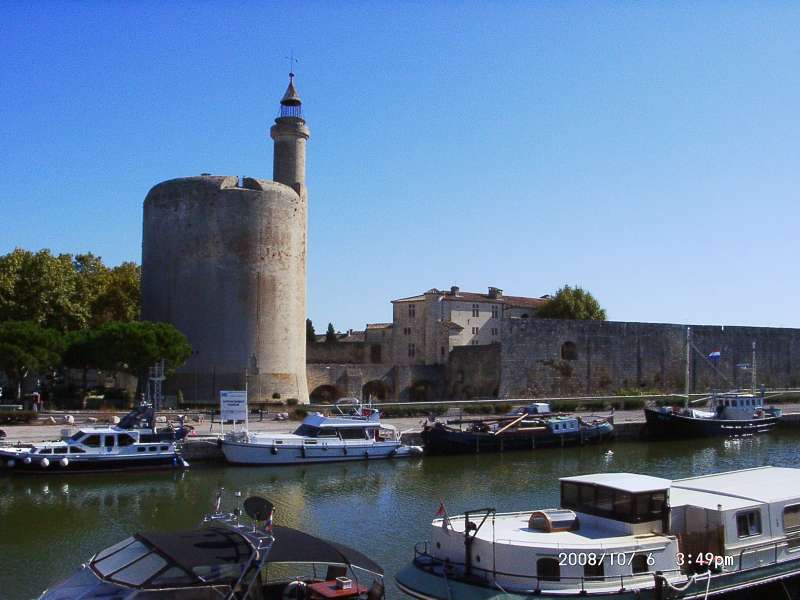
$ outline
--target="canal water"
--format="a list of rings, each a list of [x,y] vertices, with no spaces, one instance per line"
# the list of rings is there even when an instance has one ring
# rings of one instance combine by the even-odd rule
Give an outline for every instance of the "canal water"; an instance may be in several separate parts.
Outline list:
[[[450,514],[490,506],[506,512],[558,505],[558,477],[587,473],[628,471],[673,478],[767,465],[800,467],[800,432],[776,432],[760,437],[729,440],[709,439],[676,442],[620,443],[586,447],[461,456],[442,456],[411,459],[292,467],[240,467],[196,464],[184,474],[166,472],[61,476],[48,474],[0,478],[0,599],[17,600],[35,598],[48,585],[68,575],[95,552],[137,531],[174,530],[194,527],[211,507],[218,488],[266,496],[276,504],[275,523],[294,527],[358,548],[383,566],[387,575],[387,599],[401,599],[391,576],[412,558],[413,544],[427,537],[429,524],[442,500]]]

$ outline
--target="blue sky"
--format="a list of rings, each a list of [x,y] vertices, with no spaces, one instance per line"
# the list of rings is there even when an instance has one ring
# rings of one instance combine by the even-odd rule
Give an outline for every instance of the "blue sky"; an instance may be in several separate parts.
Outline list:
[[[566,283],[583,285],[598,297],[611,319],[799,327],[800,121],[800,4],[789,2],[462,2],[139,2],[7,2],[0,28],[0,216],[0,253],[20,247],[68,252],[93,251],[111,264],[140,259],[142,202],[150,187],[161,180],[206,172],[271,178],[272,148],[267,133],[286,83],[290,50],[300,58],[297,82],[312,135],[308,149],[309,225],[309,312],[319,331],[330,320],[340,329],[391,319],[390,299],[455,284],[476,292],[494,284],[512,295],[543,295]]]

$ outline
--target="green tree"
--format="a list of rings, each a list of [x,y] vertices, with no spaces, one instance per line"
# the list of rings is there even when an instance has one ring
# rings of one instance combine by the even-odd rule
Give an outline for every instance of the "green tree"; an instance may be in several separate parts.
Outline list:
[[[573,287],[565,285],[546,303],[538,309],[536,316],[543,318],[583,320],[606,320],[606,312],[592,295],[592,294],[578,286]]]
[[[86,394],[88,386],[87,382],[89,369],[112,369],[116,367],[114,359],[105,347],[102,332],[97,329],[85,329],[67,333],[65,341],[65,348],[62,358],[63,364],[68,367],[82,370],[82,394]]]
[[[311,319],[307,318],[306,321],[306,340],[308,343],[312,343],[316,341],[316,334]]]
[[[48,249],[34,253],[20,249],[16,249],[0,258],[0,321],[32,321],[43,326],[63,331],[84,327],[89,321],[89,307],[87,299],[83,298],[78,275],[71,255],[65,254],[54,256]]]
[[[99,330],[100,342],[108,355],[108,361],[118,368],[138,376],[140,389],[147,377],[148,369],[161,359],[165,359],[165,369],[170,375],[187,360],[191,354],[191,348],[185,335],[170,324],[144,321],[122,322],[115,321],[104,324]]]
[[[91,323],[96,326],[111,321],[133,321],[138,320],[140,313],[140,290],[141,268],[133,262],[125,262],[108,271],[104,286],[94,300],[91,307]]]
[[[105,266],[100,258],[90,253],[75,255],[63,254],[55,256],[47,249],[35,253],[21,249],[16,249],[0,258],[0,320],[33,321],[41,325],[64,331],[76,330],[89,326],[97,326],[112,320],[127,321],[139,319],[140,269],[135,263],[127,262],[111,269]]]
[[[338,340],[333,324],[329,323],[326,331],[325,342],[330,343],[337,342]]]
[[[0,367],[14,386],[15,392],[15,398],[20,399],[22,383],[29,375],[46,371],[58,365],[60,361],[60,355],[63,350],[63,337],[58,331],[42,327],[33,321],[6,321],[0,323]]]

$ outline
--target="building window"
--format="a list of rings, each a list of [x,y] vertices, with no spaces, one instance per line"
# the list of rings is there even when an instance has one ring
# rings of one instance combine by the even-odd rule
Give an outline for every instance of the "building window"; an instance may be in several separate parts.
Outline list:
[[[381,363],[382,357],[382,347],[377,344],[372,344],[370,348],[370,358],[372,363],[377,364]]]
[[[479,328],[477,327],[472,327],[472,333],[473,335],[477,335],[479,332]]]
[[[445,355],[445,347],[441,346],[443,347],[440,347],[440,356],[443,358]]]
[[[414,358],[415,356],[415,344],[412,343],[408,345],[408,357],[410,358]]]
[[[406,327],[403,329],[403,333],[406,335],[410,335],[412,330],[411,329],[410,327]]]
[[[737,533],[739,538],[755,536],[760,535],[762,530],[761,527],[760,511],[756,510],[749,511],[738,513],[736,518],[737,526]]]
[[[408,307],[408,314],[409,318],[415,318],[416,314],[416,308],[414,304],[410,304]]]
[[[497,305],[492,305],[491,309],[492,313],[492,318],[496,318],[495,319],[499,318],[499,306]]]
[[[496,328],[492,328],[491,331],[492,336],[497,336],[498,334],[498,329]]]
[[[561,347],[561,356],[562,360],[577,360],[578,356],[576,344],[570,341],[566,341]]]
[[[478,345],[479,343],[479,341],[477,340],[472,340],[471,343],[471,345]]]
[[[472,307],[472,316],[475,317],[479,317],[480,310],[479,309],[479,304],[473,304]]]

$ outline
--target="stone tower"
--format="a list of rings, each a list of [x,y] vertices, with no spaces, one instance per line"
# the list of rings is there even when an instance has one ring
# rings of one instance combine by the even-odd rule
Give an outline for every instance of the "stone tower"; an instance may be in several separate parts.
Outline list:
[[[274,181],[244,177],[203,175],[166,181],[152,187],[144,202],[142,265],[142,319],[172,323],[188,337],[194,355],[168,382],[167,394],[176,394],[179,389],[186,402],[217,404],[220,389],[243,389],[246,376],[251,403],[295,398],[302,403],[308,403],[305,329],[306,301],[307,194],[305,184],[305,145],[310,133],[302,116],[301,103],[290,73],[290,82],[271,132],[274,143]]]

